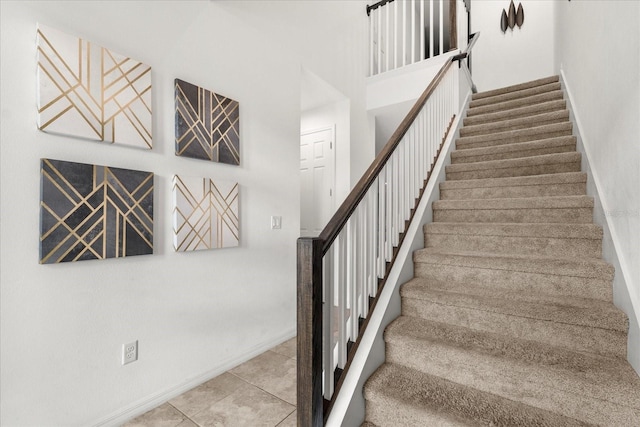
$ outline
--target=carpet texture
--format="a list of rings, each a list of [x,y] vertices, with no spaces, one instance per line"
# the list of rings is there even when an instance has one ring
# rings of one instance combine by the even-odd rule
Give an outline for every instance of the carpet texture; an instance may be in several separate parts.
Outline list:
[[[365,384],[366,416],[365,427],[406,426],[640,426],[640,378],[626,361],[628,319],[612,302],[613,267],[602,260],[602,229],[593,223],[593,199],[586,195],[586,174],[581,172],[581,161],[558,77],[555,76],[474,95],[440,190],[441,199],[433,203],[433,222],[424,226],[425,248],[414,252],[415,278],[401,286],[402,315],[385,329],[386,361]]]

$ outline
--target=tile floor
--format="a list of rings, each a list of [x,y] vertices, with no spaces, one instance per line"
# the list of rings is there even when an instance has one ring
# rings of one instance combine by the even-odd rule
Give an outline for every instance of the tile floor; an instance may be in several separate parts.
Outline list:
[[[130,421],[123,427],[177,427],[242,426],[287,427],[296,426],[296,340],[293,338],[250,360]]]

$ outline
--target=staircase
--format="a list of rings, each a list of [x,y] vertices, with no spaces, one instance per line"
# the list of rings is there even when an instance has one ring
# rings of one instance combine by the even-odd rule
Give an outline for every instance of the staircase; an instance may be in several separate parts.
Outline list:
[[[613,267],[602,260],[602,229],[593,223],[593,198],[586,196],[586,175],[581,171],[581,161],[558,77],[553,77],[474,95],[440,190],[441,199],[433,204],[433,222],[424,226],[425,248],[414,253],[415,278],[401,286],[402,315],[385,330],[386,362],[368,380],[365,387],[366,420],[363,426],[459,426],[478,425],[501,426],[640,426],[640,379],[626,361],[627,317],[612,304]]]

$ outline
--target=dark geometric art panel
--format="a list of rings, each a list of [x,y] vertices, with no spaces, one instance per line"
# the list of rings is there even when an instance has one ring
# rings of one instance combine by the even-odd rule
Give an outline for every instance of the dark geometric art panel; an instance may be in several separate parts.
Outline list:
[[[176,155],[235,165],[240,165],[239,108],[238,102],[176,78],[175,83],[175,149]]]
[[[95,259],[115,258],[153,253],[153,173],[49,159],[41,159],[40,247],[40,264],[46,264]]]

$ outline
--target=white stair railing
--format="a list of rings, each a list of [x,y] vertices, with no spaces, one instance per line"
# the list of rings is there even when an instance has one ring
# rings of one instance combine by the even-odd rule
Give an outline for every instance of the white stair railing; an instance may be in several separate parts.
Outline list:
[[[298,268],[297,319],[298,323],[297,372],[298,390],[297,399],[298,425],[321,426],[324,418],[329,413],[370,318],[369,312],[374,309],[414,211],[419,202],[436,159],[458,110],[459,68],[453,65],[463,62],[468,55],[468,50],[446,61],[438,73],[318,237],[306,237],[298,239]],[[474,35],[471,46],[478,36]]]
[[[366,8],[369,19],[370,55],[369,72],[371,76],[402,67],[440,55],[456,48],[457,44],[456,15],[456,0],[383,0]]]

